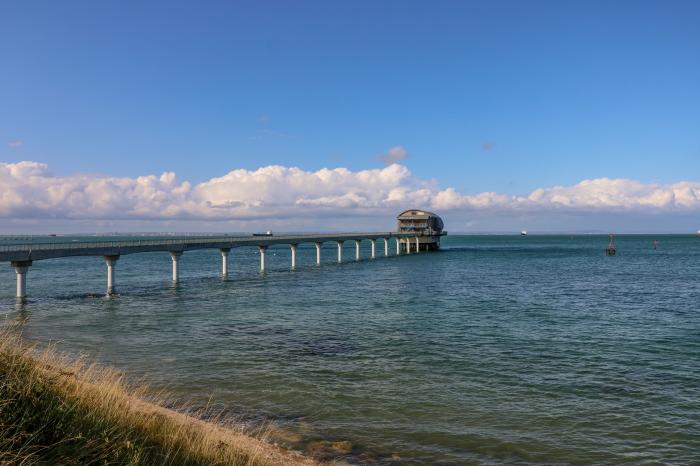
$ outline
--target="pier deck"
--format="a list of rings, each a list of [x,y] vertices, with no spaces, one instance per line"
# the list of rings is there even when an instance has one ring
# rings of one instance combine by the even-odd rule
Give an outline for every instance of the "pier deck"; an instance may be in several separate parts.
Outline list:
[[[182,252],[199,249],[228,249],[247,246],[270,246],[280,244],[301,244],[359,240],[396,239],[412,238],[416,235],[392,232],[373,232],[371,233],[349,233],[261,236],[228,236],[184,237],[106,241],[92,241],[88,240],[71,242],[59,241],[0,245],[0,262],[21,261],[33,261],[74,256],[95,256],[120,255],[147,252]]]

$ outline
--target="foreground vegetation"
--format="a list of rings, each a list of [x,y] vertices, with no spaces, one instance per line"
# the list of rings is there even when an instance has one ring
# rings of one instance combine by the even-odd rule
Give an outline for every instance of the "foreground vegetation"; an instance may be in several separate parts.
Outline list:
[[[310,465],[316,463],[295,453],[283,450],[263,441],[244,434],[230,426],[206,422],[143,400],[144,391],[128,388],[120,374],[113,370],[66,359],[49,350],[40,352],[24,346],[17,336],[0,332],[0,465],[21,464],[81,465],[86,464],[157,465]]]

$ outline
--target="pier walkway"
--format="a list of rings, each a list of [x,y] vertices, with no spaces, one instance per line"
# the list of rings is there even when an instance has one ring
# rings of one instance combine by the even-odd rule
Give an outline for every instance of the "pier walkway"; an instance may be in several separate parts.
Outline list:
[[[26,288],[27,272],[34,261],[75,256],[102,256],[107,266],[107,295],[116,294],[115,269],[116,263],[121,255],[148,252],[168,252],[172,259],[172,278],[175,283],[179,280],[178,265],[179,257],[186,251],[201,249],[219,249],[222,257],[222,276],[228,275],[228,256],[231,249],[239,247],[257,247],[260,253],[260,270],[265,271],[265,252],[269,246],[285,244],[291,247],[291,266],[296,267],[297,245],[304,243],[314,243],[316,247],[316,264],[321,265],[321,247],[324,242],[337,242],[337,261],[342,263],[343,243],[347,241],[355,241],[355,259],[360,260],[360,245],[363,240],[371,242],[371,259],[376,258],[376,241],[380,239],[384,242],[384,256],[389,256],[389,241],[395,241],[397,256],[403,252],[420,251],[419,240],[415,233],[375,232],[373,233],[346,233],[273,236],[273,235],[183,237],[106,241],[91,241],[87,239],[69,242],[58,239],[53,242],[31,242],[16,244],[0,245],[0,262],[10,262],[17,275],[16,297],[20,302],[26,298]]]

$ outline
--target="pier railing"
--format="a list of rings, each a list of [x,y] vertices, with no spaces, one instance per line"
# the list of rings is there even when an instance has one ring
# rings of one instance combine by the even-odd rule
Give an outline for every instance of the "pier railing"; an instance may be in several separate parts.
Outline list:
[[[27,251],[52,251],[68,249],[82,249],[87,248],[100,249],[127,248],[157,246],[176,246],[199,245],[228,243],[246,245],[252,243],[287,243],[291,242],[302,243],[336,239],[340,237],[350,240],[361,238],[365,239],[376,238],[407,237],[416,236],[412,233],[403,233],[389,232],[381,233],[373,232],[371,233],[334,233],[290,235],[228,236],[206,237],[191,237],[172,239],[161,238],[155,239],[122,240],[108,241],[92,241],[88,240],[76,241],[62,241],[0,245],[0,253]],[[0,256],[0,261],[4,260]]]

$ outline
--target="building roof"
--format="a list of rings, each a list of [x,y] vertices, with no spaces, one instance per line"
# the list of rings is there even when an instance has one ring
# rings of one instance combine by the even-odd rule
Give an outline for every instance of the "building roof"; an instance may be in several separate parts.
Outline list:
[[[404,219],[427,219],[432,217],[437,218],[441,218],[436,214],[425,210],[415,209],[410,209],[405,211],[398,215],[397,219],[401,220]]]

